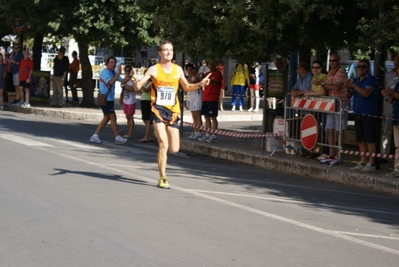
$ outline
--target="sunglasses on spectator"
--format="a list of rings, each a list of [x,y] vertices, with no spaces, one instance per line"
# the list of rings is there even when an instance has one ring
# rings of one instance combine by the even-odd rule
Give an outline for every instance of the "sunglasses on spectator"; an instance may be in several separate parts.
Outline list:
[[[131,71],[131,69],[125,69],[125,71]]]
[[[334,62],[338,61],[338,59],[330,59],[329,62]]]
[[[319,66],[312,66],[312,69],[321,69],[321,67]]]
[[[359,65],[355,68],[361,69],[365,69],[368,67],[365,65]]]

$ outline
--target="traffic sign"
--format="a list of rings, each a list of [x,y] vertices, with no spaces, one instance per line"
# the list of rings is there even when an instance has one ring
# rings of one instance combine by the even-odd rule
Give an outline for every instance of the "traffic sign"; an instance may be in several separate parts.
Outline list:
[[[301,123],[301,142],[303,146],[306,150],[310,150],[313,149],[317,142],[318,133],[318,129],[317,122],[315,118],[312,114],[309,114],[305,115]]]

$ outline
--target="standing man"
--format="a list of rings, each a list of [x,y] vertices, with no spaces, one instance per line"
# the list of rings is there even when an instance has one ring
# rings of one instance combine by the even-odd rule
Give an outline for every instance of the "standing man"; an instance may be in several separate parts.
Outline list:
[[[320,163],[338,163],[339,161],[338,154],[339,156],[339,150],[330,146],[337,146],[338,135],[341,134],[341,145],[344,144],[344,131],[347,127],[348,116],[349,100],[346,93],[344,83],[347,79],[347,75],[345,71],[340,66],[340,58],[338,54],[331,54],[329,62],[331,68],[327,75],[327,79],[325,83],[321,80],[315,81],[312,83],[315,85],[321,85],[328,95],[332,97],[336,97],[341,100],[342,106],[337,101],[335,111],[338,111],[342,109],[342,116],[340,119],[339,115],[331,114],[327,114],[326,123],[326,128],[328,144],[330,145],[329,150],[329,157],[320,159]]]
[[[370,73],[370,62],[367,60],[360,60],[357,65],[357,71],[358,77],[353,80],[355,81],[347,80],[345,83],[347,100],[353,95],[354,96],[353,103],[353,110],[355,114],[355,128],[356,140],[359,144],[359,151],[362,153],[376,153],[376,138],[377,134],[376,127],[378,123],[378,99],[379,97],[377,80]],[[376,169],[374,164],[375,160],[375,156],[369,155],[367,163],[367,155],[361,155],[361,161],[354,167],[349,170],[352,171],[366,173],[375,172]]]
[[[103,143],[99,137],[100,132],[103,130],[106,125],[110,122],[110,127],[115,137],[115,144],[124,144],[127,140],[118,134],[115,110],[114,109],[115,82],[119,81],[122,83],[126,83],[130,78],[128,74],[123,80],[120,76],[122,67],[120,63],[117,72],[115,72],[116,62],[116,58],[111,56],[107,59],[106,64],[107,67],[101,71],[100,76],[99,89],[99,93],[103,94],[107,94],[107,106],[102,106],[103,118],[96,129],[95,133],[91,136],[90,141],[94,143]],[[62,91],[62,85],[61,87],[61,93]]]
[[[386,89],[381,92],[383,96],[387,97],[388,102],[392,104],[392,120],[394,139],[395,148],[396,148],[395,152],[395,156],[394,171],[385,175],[386,176],[391,178],[395,178],[399,177],[399,55],[394,58],[394,68],[391,72],[387,73],[385,79],[386,84]]]
[[[311,91],[311,86],[312,88],[311,81],[313,76],[309,69],[308,63],[304,62],[300,62],[297,67],[297,72],[299,76],[298,80],[292,89],[291,92],[293,98],[301,97],[305,95],[305,93]]]
[[[208,66],[210,70],[209,74],[210,74],[209,78],[210,82],[204,89],[202,99],[202,106],[201,113],[205,118],[205,124],[206,128],[216,130],[218,129],[218,122],[217,120],[218,112],[219,96],[221,88],[221,84],[223,83],[223,75],[220,71],[216,69],[215,63],[209,60]],[[209,143],[216,143],[217,139],[216,135],[208,132],[203,136],[197,139],[200,141],[205,141]],[[208,75],[208,73],[205,74]]]
[[[69,66],[69,63],[66,57],[64,57],[65,52],[65,48],[61,47],[58,52],[58,55],[54,58],[53,69],[52,86],[53,84],[53,95],[52,100],[50,106],[53,107],[57,107],[61,108],[63,105],[63,91],[64,81],[65,81]]]
[[[77,57],[77,52],[75,51],[72,52],[72,57],[73,59],[71,63],[69,65],[69,84],[72,94],[72,104],[79,104],[79,101],[77,93],[77,78],[79,70],[79,67],[80,63],[78,58]],[[67,94],[66,97],[67,99]]]
[[[28,50],[23,51],[24,58],[23,58],[20,63],[19,74],[20,85],[19,87],[21,96],[25,96],[24,101],[21,105],[23,107],[30,107],[29,99],[30,95],[29,89],[31,81],[31,78],[33,70],[33,65],[34,67],[33,61],[29,58],[30,54]]]
[[[14,54],[11,60],[12,66],[13,83],[15,88],[15,100],[10,104],[14,105],[17,105],[23,102],[23,95],[21,95],[19,76],[19,69],[20,63],[24,56],[23,55],[21,51],[21,46],[18,44],[14,44],[13,49],[13,54]]]
[[[157,186],[164,189],[170,189],[166,175],[167,153],[168,149],[173,154],[178,152],[180,144],[178,125],[180,109],[180,104],[177,93],[179,85],[179,82],[185,91],[194,91],[210,83],[208,77],[197,83],[193,84],[189,84],[185,77],[184,72],[180,66],[172,63],[174,53],[172,43],[168,41],[163,41],[158,48],[158,53],[161,59],[159,63],[149,68],[142,79],[136,83],[134,83],[138,91],[146,84],[149,79],[152,79],[151,100],[151,109],[155,132],[157,133],[159,147],[157,160],[160,178]],[[133,79],[137,80],[136,75]]]

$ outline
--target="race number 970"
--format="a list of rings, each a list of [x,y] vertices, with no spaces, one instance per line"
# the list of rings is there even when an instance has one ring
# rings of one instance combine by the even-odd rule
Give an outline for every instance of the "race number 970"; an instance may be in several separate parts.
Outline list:
[[[161,101],[170,100],[172,99],[172,93],[165,92],[161,92],[163,93],[160,93],[160,97]]]

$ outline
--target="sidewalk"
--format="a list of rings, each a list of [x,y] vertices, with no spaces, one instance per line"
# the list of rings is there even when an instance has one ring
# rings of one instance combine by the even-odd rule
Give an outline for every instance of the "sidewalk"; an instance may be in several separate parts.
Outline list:
[[[287,155],[281,148],[271,157],[269,152],[261,150],[261,138],[245,138],[231,137],[231,133],[261,134],[262,129],[263,109],[259,110],[259,114],[245,111],[241,112],[237,111],[233,112],[229,109],[229,98],[226,97],[224,103],[225,111],[219,111],[218,121],[220,130],[228,132],[230,135],[222,134],[218,135],[219,142],[210,144],[205,142],[195,141],[187,139],[193,128],[183,123],[183,136],[181,140],[181,150],[205,155],[210,157],[257,166],[270,170],[286,172],[296,175],[303,175],[317,179],[320,179],[391,194],[399,195],[399,178],[386,178],[385,174],[393,170],[393,160],[381,164],[381,169],[375,173],[363,174],[350,172],[345,164],[341,164],[330,167],[326,164],[320,164],[316,159],[308,159],[294,155]],[[98,122],[103,118],[101,109],[76,107],[68,105],[62,108],[48,108],[48,102],[33,102],[31,108],[24,108],[17,106],[4,105],[5,109],[11,111],[53,117],[63,119],[74,119]],[[115,105],[119,126],[126,126],[126,120],[118,100],[116,98]],[[144,127],[141,121],[141,113],[139,103],[135,114],[136,127],[139,133],[144,133]],[[342,159],[346,161],[351,167],[360,160],[357,156],[342,155]],[[183,109],[183,122],[192,122],[190,110]],[[357,150],[357,147],[351,147],[350,150]],[[137,142],[137,137],[132,142]],[[268,175],[267,170],[264,175]]]

